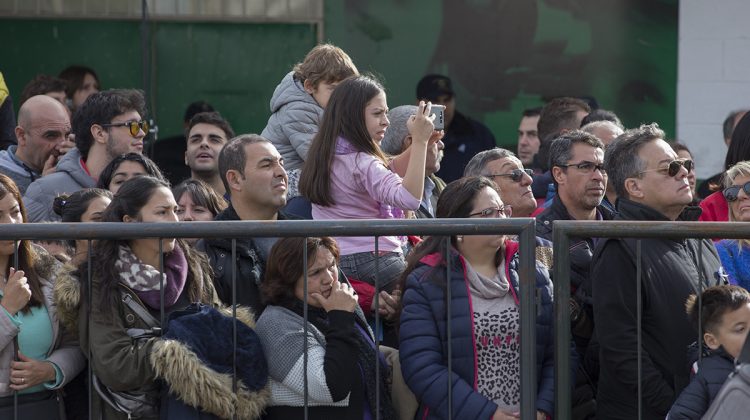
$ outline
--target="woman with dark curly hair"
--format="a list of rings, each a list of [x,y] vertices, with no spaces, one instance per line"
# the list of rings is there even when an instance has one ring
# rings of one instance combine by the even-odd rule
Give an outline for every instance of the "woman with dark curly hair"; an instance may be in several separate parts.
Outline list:
[[[350,284],[339,281],[338,267],[339,249],[332,237],[315,238],[282,238],[274,245],[270,253],[261,290],[264,300],[268,305],[259,319],[256,329],[264,348],[269,369],[272,396],[265,419],[286,419],[302,417],[305,393],[303,363],[303,348],[308,351],[308,415],[310,419],[353,419],[376,418],[376,386],[380,387],[380,419],[396,418],[385,385],[386,366],[380,366],[381,378],[376,377],[376,363],[382,363],[373,337]],[[304,300],[308,301],[307,335],[304,334]],[[306,256],[307,267],[303,262]]]

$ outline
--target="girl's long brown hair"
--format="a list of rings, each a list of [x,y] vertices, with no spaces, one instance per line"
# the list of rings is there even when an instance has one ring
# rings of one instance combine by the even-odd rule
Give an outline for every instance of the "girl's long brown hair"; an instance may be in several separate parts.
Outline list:
[[[366,76],[355,76],[340,83],[333,92],[326,108],[320,128],[311,145],[300,178],[300,192],[313,203],[322,206],[331,206],[335,204],[330,191],[331,166],[335,153],[337,138],[342,137],[351,143],[354,148],[360,152],[373,156],[387,164],[386,158],[382,151],[369,135],[365,122],[365,107],[376,96],[384,91],[382,85],[373,78]]]

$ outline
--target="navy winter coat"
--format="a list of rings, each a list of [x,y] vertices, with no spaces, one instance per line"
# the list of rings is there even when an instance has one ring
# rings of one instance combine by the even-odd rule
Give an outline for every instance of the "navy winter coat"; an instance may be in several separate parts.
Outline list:
[[[446,397],[448,373],[447,366],[447,332],[445,287],[444,283],[445,267],[442,252],[423,257],[420,265],[408,276],[400,322],[400,360],[405,381],[420,402],[417,418],[448,418],[448,401]],[[468,419],[490,419],[497,408],[496,404],[477,392],[477,374],[472,307],[464,259],[454,251],[451,263],[451,291],[452,399],[453,418]],[[554,406],[553,327],[552,286],[545,267],[537,264],[536,273],[537,302],[536,337],[537,409],[552,415]],[[510,290],[517,304],[519,300],[518,244],[507,240],[505,248],[506,274],[511,286]],[[572,372],[577,366],[577,357],[572,350]]]
[[[722,349],[715,351],[710,351],[703,356],[699,365],[698,371],[689,384],[681,393],[669,412],[667,419],[674,420],[700,419],[708,410],[712,402],[729,376],[734,370],[734,362],[731,356]]]

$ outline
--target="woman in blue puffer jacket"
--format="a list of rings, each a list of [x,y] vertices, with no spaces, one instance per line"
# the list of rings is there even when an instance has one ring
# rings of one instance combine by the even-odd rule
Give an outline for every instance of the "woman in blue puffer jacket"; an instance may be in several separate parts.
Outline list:
[[[404,276],[405,283],[399,335],[401,367],[405,381],[420,402],[418,418],[448,418],[447,380],[452,380],[452,418],[497,419],[518,418],[520,407],[520,328],[518,244],[502,235],[458,235],[450,238],[450,258],[452,374],[448,372],[447,361],[448,350],[445,237],[430,237],[418,246],[410,257]],[[552,287],[547,268],[537,264],[536,283],[538,302],[536,326],[537,419],[546,419],[553,413],[554,395]],[[503,203],[493,182],[483,177],[471,177],[454,181],[445,188],[437,204],[437,218],[489,218],[510,216],[511,208]],[[578,364],[573,352],[572,370]]]

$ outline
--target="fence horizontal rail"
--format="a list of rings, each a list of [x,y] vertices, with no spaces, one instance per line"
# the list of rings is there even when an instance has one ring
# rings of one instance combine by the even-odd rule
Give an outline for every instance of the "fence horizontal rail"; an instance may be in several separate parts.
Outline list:
[[[570,308],[567,299],[560,298],[570,294],[570,259],[569,246],[571,237],[602,238],[622,237],[633,238],[668,238],[675,239],[698,238],[708,238],[739,239],[750,238],[750,222],[694,222],[654,221],[582,221],[558,220],[553,222],[553,241],[554,269],[553,274],[555,333],[555,419],[571,419],[571,399],[570,368],[570,349],[569,344],[571,335]]]
[[[553,229],[561,235],[595,237],[664,238],[716,238],[731,239],[750,238],[750,222],[678,222],[666,221],[662,222],[654,221],[579,221],[559,220],[553,222]]]
[[[40,223],[4,224],[0,229],[0,240],[26,239],[30,240],[51,239],[124,239],[165,237],[172,238],[188,238],[192,237],[211,238],[289,237],[314,236],[360,236],[415,235],[450,235],[461,234],[465,235],[494,233],[503,234],[519,234],[529,227],[533,229],[534,218],[494,219],[472,218],[468,219],[393,220],[373,219],[347,220],[296,220],[274,221],[226,221],[158,223]]]

